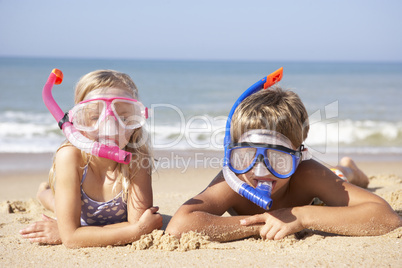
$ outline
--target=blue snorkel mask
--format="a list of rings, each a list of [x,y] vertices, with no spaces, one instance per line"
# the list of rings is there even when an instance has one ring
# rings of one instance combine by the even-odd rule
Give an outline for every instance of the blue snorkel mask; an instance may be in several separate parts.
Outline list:
[[[251,166],[244,169],[238,170],[230,163],[232,151],[235,146],[231,142],[231,136],[230,132],[232,117],[239,104],[247,97],[263,89],[266,89],[272,86],[281,80],[283,75],[283,68],[281,68],[264,78],[260,80],[247,89],[237,100],[232,107],[227,119],[224,142],[225,154],[222,171],[225,179],[229,186],[236,192],[261,207],[267,210],[272,206],[271,192],[272,188],[272,182],[264,181],[259,182],[256,188],[254,188],[238,178],[235,173],[244,173],[251,169],[255,165],[256,159],[254,159]],[[290,154],[294,153],[294,158],[291,159],[296,163],[287,174],[282,175],[284,177],[288,177],[293,174],[300,160],[301,154],[299,156],[300,151],[289,150]],[[266,154],[262,149],[258,149],[256,157],[260,158],[260,155],[264,156]],[[265,163],[266,167],[270,170],[272,165]],[[280,146],[282,145],[276,145],[280,147],[270,149],[285,149]],[[281,174],[273,174],[279,178],[280,178]],[[260,159],[259,162],[263,162]]]

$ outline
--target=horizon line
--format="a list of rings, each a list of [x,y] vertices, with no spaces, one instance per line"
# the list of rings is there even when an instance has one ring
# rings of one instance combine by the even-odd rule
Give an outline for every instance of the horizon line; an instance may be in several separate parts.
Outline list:
[[[215,59],[183,58],[152,58],[130,57],[99,57],[71,56],[73,57],[65,56],[57,56],[59,57],[51,56],[27,55],[4,55],[0,54],[0,58],[19,59],[35,59],[58,60],[111,60],[134,61],[160,61],[193,62],[219,62],[226,63],[224,62],[243,63],[276,63],[280,62],[289,63],[351,63],[375,63],[379,64],[383,63],[394,64],[402,64],[402,60],[392,60],[394,61],[386,60],[341,60],[327,59],[317,60],[297,59],[293,60],[287,59],[259,59],[261,60],[253,59]]]

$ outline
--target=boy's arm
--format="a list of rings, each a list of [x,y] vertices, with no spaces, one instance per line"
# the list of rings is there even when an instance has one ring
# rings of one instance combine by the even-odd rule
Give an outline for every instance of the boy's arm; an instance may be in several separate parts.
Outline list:
[[[320,229],[323,231],[345,235],[382,235],[400,226],[402,221],[386,201],[377,195],[355,185],[345,182],[337,177],[333,172],[314,161],[310,170],[314,173],[310,177],[312,189],[316,194],[327,206],[305,206],[295,210],[295,215],[300,215],[304,226],[313,229]]]
[[[382,235],[402,225],[399,217],[392,209],[387,202],[380,197],[368,191],[341,180],[331,171],[318,163],[314,161],[305,162],[304,166],[292,180],[291,187],[291,195],[295,203],[287,208],[280,209],[270,212],[250,217],[241,222],[246,226],[257,224],[265,224],[261,231],[261,236],[268,239],[280,239],[287,235],[298,231],[305,228],[345,235]],[[319,197],[327,206],[319,206],[303,205],[305,195],[311,200],[314,197]]]
[[[184,233],[191,231],[199,232],[210,237],[210,240],[224,242],[244,238],[259,234],[259,226],[240,226],[240,220],[249,216],[234,216],[226,217],[222,216],[225,212],[241,202],[245,202],[246,199],[237,194],[228,186],[223,177],[222,172],[220,172],[206,189],[196,196],[184,203],[178,210],[170,221],[165,232],[179,237]]]
[[[319,197],[327,206],[304,206],[299,208],[295,208],[295,215],[300,216],[305,228],[316,229],[337,234],[358,236],[373,235],[381,235],[387,233],[400,226],[402,222],[400,218],[386,201],[380,197],[366,190],[346,182],[338,181],[337,184],[342,184],[339,187],[335,186],[338,191],[330,191],[328,190]],[[331,182],[326,185],[332,186]],[[345,198],[341,197],[345,194]]]

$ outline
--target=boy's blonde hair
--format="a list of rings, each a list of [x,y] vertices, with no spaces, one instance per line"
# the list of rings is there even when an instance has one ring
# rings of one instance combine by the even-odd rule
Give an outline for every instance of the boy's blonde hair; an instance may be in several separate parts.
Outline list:
[[[309,129],[308,114],[301,100],[297,94],[291,91],[286,91],[278,86],[266,90],[262,90],[249,96],[239,104],[232,118],[231,132],[232,142],[237,142],[242,134],[252,129],[267,129],[276,131],[286,136],[293,143],[294,149],[298,149],[302,143],[307,137]]]
[[[132,180],[138,171],[143,167],[149,167],[149,172],[151,172],[152,163],[150,146],[145,129],[142,127],[135,130],[124,150],[133,153],[132,161],[128,165],[119,163],[117,167],[118,173],[115,185],[121,181],[125,200],[127,200],[128,189]],[[75,90],[75,104],[77,104],[85,99],[86,96],[91,92],[99,88],[109,88],[109,87],[122,89],[126,91],[135,99],[138,99],[138,90],[132,79],[126,74],[112,70],[98,70],[89,73],[80,78]],[[49,180],[51,188],[54,192],[55,176],[56,171],[55,160],[49,174]],[[83,166],[87,165],[91,160],[91,155],[81,151],[83,162]],[[58,149],[57,151],[66,146],[74,146],[66,140]]]

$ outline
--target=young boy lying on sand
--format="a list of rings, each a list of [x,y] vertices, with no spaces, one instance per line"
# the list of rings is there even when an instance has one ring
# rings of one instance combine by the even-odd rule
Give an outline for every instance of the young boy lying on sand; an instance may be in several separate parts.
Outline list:
[[[368,187],[368,178],[354,163],[350,158],[343,158],[338,168],[347,178],[349,182],[342,179],[329,169],[314,160],[302,160],[307,151],[303,149],[302,143],[307,137],[309,127],[306,109],[296,93],[276,87],[259,91],[249,96],[241,102],[233,114],[230,143],[226,149],[227,166],[212,181],[205,190],[183,204],[175,214],[167,227],[166,232],[179,237],[184,233],[194,231],[207,235],[214,241],[230,241],[257,235],[265,239],[279,239],[307,228],[321,231],[350,236],[381,235],[401,226],[401,220],[386,201],[374,194],[357,186]],[[271,194],[272,206],[268,211],[240,195],[229,186],[229,180],[240,180],[246,188],[251,186],[250,195],[259,202],[267,195]],[[327,204],[324,206],[311,205],[315,197]],[[227,211],[231,216],[227,217],[221,216]],[[229,179],[231,173],[235,178]]]

